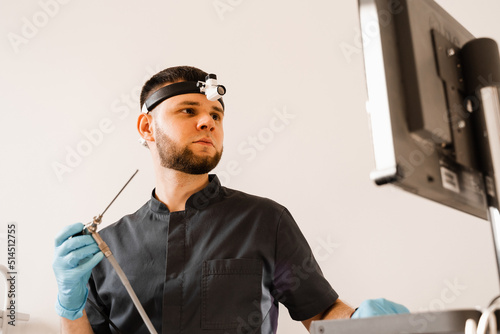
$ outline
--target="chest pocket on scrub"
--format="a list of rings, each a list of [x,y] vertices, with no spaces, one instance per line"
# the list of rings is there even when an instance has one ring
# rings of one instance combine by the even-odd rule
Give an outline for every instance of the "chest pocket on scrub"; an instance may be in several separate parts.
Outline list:
[[[262,320],[260,305],[261,301],[262,261],[258,259],[220,259],[204,261],[202,271],[202,329],[216,329],[257,328],[259,327]]]

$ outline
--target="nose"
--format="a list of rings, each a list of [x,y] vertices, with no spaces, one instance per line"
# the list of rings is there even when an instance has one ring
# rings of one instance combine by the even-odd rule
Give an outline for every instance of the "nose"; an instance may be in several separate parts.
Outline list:
[[[213,131],[215,128],[215,122],[211,115],[208,113],[203,113],[200,117],[197,124],[197,129],[200,130],[206,130]]]

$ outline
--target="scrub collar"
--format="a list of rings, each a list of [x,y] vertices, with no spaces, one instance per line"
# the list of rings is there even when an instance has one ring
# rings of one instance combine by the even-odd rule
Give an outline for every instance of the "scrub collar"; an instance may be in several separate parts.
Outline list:
[[[216,199],[220,191],[221,184],[218,178],[215,174],[209,174],[209,184],[203,189],[195,193],[189,197],[186,203],[186,209],[190,208],[197,210],[201,210],[205,208],[215,199]],[[160,201],[155,197],[155,189],[153,189],[151,199],[149,205],[150,209],[154,212],[160,214],[170,214],[170,212],[166,205]]]

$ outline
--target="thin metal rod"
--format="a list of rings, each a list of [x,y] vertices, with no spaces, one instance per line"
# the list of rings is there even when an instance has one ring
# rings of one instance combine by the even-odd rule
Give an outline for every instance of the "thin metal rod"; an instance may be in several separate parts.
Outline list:
[[[137,297],[128,280],[126,276],[114,257],[111,253],[107,258],[115,270],[122,283],[126,289],[134,304],[142,318],[148,329],[152,334],[157,334],[157,332]]]
[[[488,218],[491,224],[497,264],[497,270],[500,280],[500,222],[499,207],[500,177],[500,94],[498,86],[488,86],[480,89],[480,95],[484,116],[484,120],[483,129],[487,135],[488,144],[490,151],[490,155],[494,185],[489,199]]]
[[[110,262],[132,300],[136,308],[141,316],[149,331],[153,334],[157,334],[155,329],[145,311],[142,305],[136,295],[127,278],[125,274],[119,265],[111,251],[106,243],[101,238],[97,231],[97,226],[100,222],[102,217],[107,210],[129,183],[137,173],[138,171],[137,169],[135,172],[125,184],[114,198],[109,204],[106,208],[98,217],[94,217],[93,224],[87,227],[92,236],[95,240],[99,248]]]
[[[118,193],[109,204],[106,208],[99,216],[100,219],[108,209],[113,203],[116,199],[121,193],[133,178],[138,172],[139,171],[138,168],[135,172],[121,189]]]

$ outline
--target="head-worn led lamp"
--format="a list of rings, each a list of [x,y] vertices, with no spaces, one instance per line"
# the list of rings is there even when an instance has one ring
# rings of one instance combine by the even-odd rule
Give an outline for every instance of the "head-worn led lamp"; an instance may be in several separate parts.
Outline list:
[[[145,102],[142,107],[142,113],[146,114],[154,109],[158,105],[165,100],[174,96],[185,94],[196,93],[205,94],[208,100],[213,101],[218,100],[221,104],[224,110],[224,104],[221,97],[226,93],[225,87],[217,84],[217,78],[215,74],[208,74],[205,79],[205,82],[201,81],[196,82],[192,81],[185,81],[171,84],[161,88],[152,94]]]

